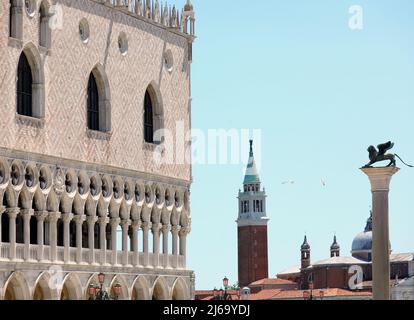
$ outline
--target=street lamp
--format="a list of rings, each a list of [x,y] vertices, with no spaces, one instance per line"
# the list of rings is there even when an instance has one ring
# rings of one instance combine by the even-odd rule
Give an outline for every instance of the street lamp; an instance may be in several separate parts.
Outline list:
[[[224,277],[223,280],[224,291],[223,300],[231,300],[231,296],[227,293],[228,283],[229,285],[229,279],[226,277]]]
[[[116,283],[113,287],[113,291],[114,295],[107,294],[109,293],[103,289],[103,287],[105,280],[105,274],[101,272],[98,276],[98,279],[99,285],[90,284],[88,288],[89,300],[118,300],[118,298],[121,293],[122,286],[118,283]]]
[[[231,300],[231,294],[230,296],[227,292],[227,289],[229,284],[229,280],[226,276],[223,280],[224,291],[223,289],[218,290],[215,288],[214,287],[213,294],[213,299],[216,300]]]

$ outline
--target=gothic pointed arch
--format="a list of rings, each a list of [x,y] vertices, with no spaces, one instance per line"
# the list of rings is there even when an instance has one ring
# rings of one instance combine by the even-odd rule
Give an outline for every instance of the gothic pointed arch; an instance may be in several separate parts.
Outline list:
[[[150,286],[147,280],[144,276],[138,276],[134,281],[132,288],[131,299],[134,300],[150,300],[151,295],[150,294]]]
[[[30,42],[23,50],[20,55],[17,68],[16,91],[16,103],[17,113],[24,116],[32,117],[42,119],[44,118],[44,86],[45,82],[44,79],[43,64],[39,53],[35,45]]]
[[[59,296],[58,295],[58,291],[56,286],[54,286],[54,282],[52,280],[51,282],[51,277],[49,273],[45,271],[40,274],[36,280],[33,293],[33,300],[57,300]]]
[[[24,276],[21,272],[17,271],[11,274],[4,285],[3,300],[31,300],[30,289]]]
[[[69,273],[64,278],[62,287],[60,291],[60,300],[81,300],[82,298],[82,287],[81,282],[78,276],[74,273]]]
[[[106,75],[106,73],[102,65],[98,64],[92,70],[88,77],[87,92],[87,128],[94,131],[111,132],[111,105],[109,81]]]
[[[118,297],[119,300],[128,300],[130,299],[129,288],[128,284],[124,277],[121,275],[116,275],[112,280],[110,286],[110,293],[113,297],[114,293],[114,289],[115,285],[120,284],[121,286],[121,291],[119,296]]]
[[[170,298],[169,295],[169,290],[168,285],[165,279],[161,276],[157,278],[153,286],[152,291],[152,300],[167,300]]]
[[[173,285],[172,296],[172,300],[187,300],[189,299],[188,295],[189,291],[187,286],[185,282],[182,278],[177,278],[174,283]]]

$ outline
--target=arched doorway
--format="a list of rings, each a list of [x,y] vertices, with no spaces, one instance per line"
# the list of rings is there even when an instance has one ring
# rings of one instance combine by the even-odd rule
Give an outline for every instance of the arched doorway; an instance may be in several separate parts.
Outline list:
[[[21,273],[17,272],[14,272],[9,278],[6,282],[5,286],[4,295],[4,300],[29,300],[30,298],[30,291],[26,281],[24,277]]]

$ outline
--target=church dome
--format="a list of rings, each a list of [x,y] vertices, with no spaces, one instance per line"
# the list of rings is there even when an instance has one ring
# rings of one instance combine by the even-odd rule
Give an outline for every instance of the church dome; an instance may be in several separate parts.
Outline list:
[[[370,231],[364,232],[366,231],[359,233],[354,239],[352,243],[352,253],[360,251],[371,251],[372,249],[372,231]]]
[[[352,257],[360,259],[367,261],[371,261],[372,255],[372,211],[371,214],[367,221],[367,223],[364,232],[357,234],[352,243]]]

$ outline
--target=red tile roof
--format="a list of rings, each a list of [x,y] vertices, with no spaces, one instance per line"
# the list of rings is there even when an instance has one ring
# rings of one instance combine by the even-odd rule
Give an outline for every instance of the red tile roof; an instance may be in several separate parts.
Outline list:
[[[250,284],[250,286],[261,285],[294,285],[297,283],[288,280],[276,278],[267,278],[269,279],[265,279],[259,280]]]
[[[294,290],[272,289],[265,289],[256,293],[252,293],[249,300],[278,300],[299,299],[303,299],[304,290]],[[366,291],[351,291],[343,289],[337,288],[331,288],[327,289],[323,289],[324,293],[324,298],[333,298],[356,297],[362,297],[371,298],[373,293]],[[196,297],[201,300],[214,300],[213,291],[196,291]],[[234,290],[228,291],[231,296],[232,300],[239,300],[238,292]],[[319,291],[321,290],[313,290],[318,299],[320,298]]]

